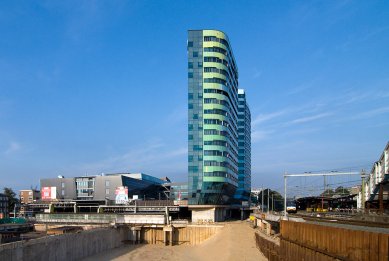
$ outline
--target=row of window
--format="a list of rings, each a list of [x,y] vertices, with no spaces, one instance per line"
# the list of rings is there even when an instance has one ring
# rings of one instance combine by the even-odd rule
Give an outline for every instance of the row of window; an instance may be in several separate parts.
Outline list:
[[[215,78],[204,78],[204,82],[207,83],[216,83],[225,85],[227,84],[226,80],[219,78],[213,77]]]
[[[211,141],[204,141],[204,145],[211,145],[218,146],[229,147],[233,155],[235,155],[235,157],[238,157],[238,155],[236,151],[234,149],[227,141],[217,140],[213,140]],[[235,161],[233,158],[232,160],[235,162]]]
[[[190,131],[194,130],[193,124],[189,124],[188,127],[188,131]],[[197,128],[197,130],[202,130],[203,128],[203,126],[202,125],[198,125]]]
[[[230,104],[232,104],[232,103],[229,93],[223,90],[217,89],[204,89],[204,93],[210,93],[221,94],[225,96],[230,100]],[[237,112],[235,108],[233,107],[234,110],[236,115],[237,115]]]
[[[229,46],[228,41],[227,41],[224,39],[213,36],[204,36],[204,42],[208,42],[211,41],[215,42],[219,42],[223,44],[227,47],[229,48]]]
[[[224,110],[220,109],[205,109],[204,112],[204,114],[215,114],[219,115],[228,116],[228,112]]]
[[[214,124],[223,126],[228,127],[229,125],[227,121],[222,121],[218,119],[204,119],[204,124]]]
[[[205,36],[204,39],[204,41],[208,42],[211,41],[215,42],[219,42],[223,44],[228,48],[230,48],[228,42],[224,39],[219,38],[214,36]],[[237,65],[233,64],[234,68],[236,68],[236,66]]]
[[[218,140],[213,140],[211,141],[204,141],[204,145],[210,145],[221,146],[228,147],[228,143],[226,141]]]
[[[188,158],[188,162],[193,162],[194,158],[194,156],[193,155],[189,155]],[[204,160],[203,159],[203,156],[202,155],[198,155],[197,159],[200,161]]]
[[[227,77],[229,77],[229,75],[227,71],[223,69],[219,69],[215,67],[204,67],[204,72],[207,73],[218,73],[222,74]]]
[[[217,57],[210,57],[206,56],[208,57],[204,57],[204,62],[208,62],[219,63],[224,65],[228,67],[228,63],[229,64],[227,60],[221,59]]]
[[[229,105],[228,101],[224,100],[222,100],[214,98],[204,98],[204,104],[220,104],[224,106],[229,107]]]
[[[221,131],[213,129],[205,129],[204,131],[204,135],[219,135],[227,137],[234,145],[235,146],[237,146],[237,144],[232,138],[227,131]],[[238,157],[238,156],[237,152],[233,149],[231,147],[232,154]]]
[[[214,172],[204,172],[204,176],[211,177],[229,177],[227,176],[231,174],[226,173],[228,172],[216,171],[212,171]]]
[[[228,122],[229,121],[222,121],[218,119],[204,119],[204,124],[211,125],[218,125],[226,127],[228,127],[232,134],[234,134],[234,136],[237,141],[237,137],[231,126]],[[231,142],[236,146],[237,146],[236,142],[230,137]],[[236,129],[236,127],[233,123],[234,128]]]
[[[193,100],[194,96],[194,94],[192,93],[188,93],[188,100]],[[197,98],[202,98],[203,96],[203,94],[202,93],[198,93],[197,96]]]
[[[227,151],[213,150],[204,150],[204,156],[218,156],[229,157],[229,153]]]
[[[232,175],[225,172],[217,171],[213,171],[215,172],[204,172],[204,176],[209,177],[224,177],[234,180],[236,183],[236,178]]]
[[[216,119],[204,119],[204,124],[214,124],[224,126],[229,128],[232,133],[233,133],[235,138],[237,139],[237,127],[233,121],[229,122],[231,123],[230,125],[228,121],[223,121]],[[218,113],[211,113],[214,114],[220,114]],[[228,116],[228,114],[225,114],[225,116]],[[204,110],[207,111],[209,110]],[[208,114],[210,114],[209,112]],[[223,113],[222,115],[224,115]]]
[[[211,150],[204,150],[204,156],[220,156],[225,157],[231,160],[236,165],[239,163],[232,157],[230,155],[227,151]]]
[[[221,131],[214,129],[205,129],[204,131],[204,135],[219,135],[228,137],[229,136],[227,131]]]
[[[239,172],[238,171],[234,166],[229,163],[225,161],[220,162],[216,161],[209,161],[205,160],[204,162],[204,166],[212,166],[225,167],[231,170],[235,173]]]
[[[215,47],[216,46],[212,47],[206,47],[204,48],[204,52],[216,52],[221,53],[225,55],[227,55],[227,51],[224,49],[219,47]]]
[[[189,69],[193,69],[193,62],[188,62],[188,67]],[[203,64],[202,62],[198,62],[198,67],[200,67],[201,68]]]

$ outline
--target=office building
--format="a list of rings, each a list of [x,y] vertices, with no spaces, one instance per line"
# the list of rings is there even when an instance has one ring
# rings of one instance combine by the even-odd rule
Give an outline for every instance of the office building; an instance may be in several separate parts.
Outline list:
[[[244,89],[239,89],[238,92],[238,188],[235,195],[235,199],[242,201],[248,201],[250,197],[251,187],[251,117],[250,110],[246,101],[246,95]]]
[[[164,188],[161,186],[165,181],[152,176],[141,173],[116,173],[114,174],[106,174],[98,175],[67,178],[63,177],[44,179],[40,180],[41,186],[42,200],[46,201],[65,200],[92,201],[113,201],[117,200],[118,195],[122,195],[125,191],[126,198],[131,199],[158,199],[160,191],[163,195]]]
[[[0,193],[0,219],[5,218],[7,218],[9,213],[8,201],[8,197],[4,194]]]
[[[239,155],[244,158],[245,166],[250,167],[250,157],[245,157],[244,153],[249,153],[249,129],[250,123],[246,124],[242,140],[247,148],[242,150],[242,154],[238,154],[239,133],[238,128],[239,110],[238,95],[238,69],[232,51],[230,42],[226,34],[217,30],[189,30],[188,35],[188,165],[188,199],[190,205],[222,205],[236,203],[237,196],[235,196],[239,185],[239,178],[238,165]],[[248,167],[247,171],[242,170],[242,189],[250,191],[250,172]],[[245,120],[250,118],[247,103],[246,105],[244,92],[243,98],[247,108],[247,112]]]

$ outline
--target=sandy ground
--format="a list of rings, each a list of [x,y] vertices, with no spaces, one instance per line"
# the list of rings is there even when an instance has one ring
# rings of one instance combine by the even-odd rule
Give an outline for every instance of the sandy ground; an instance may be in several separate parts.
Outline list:
[[[215,235],[205,241],[201,244],[196,246],[189,246],[185,245],[177,246],[147,245],[126,246],[114,249],[104,253],[87,258],[86,261],[99,260],[111,260],[122,261],[127,260],[131,261],[150,260],[165,261],[191,260],[195,261],[199,260],[204,261],[212,260],[221,261],[237,261],[256,261],[267,260],[263,255],[256,247],[255,242],[254,231],[246,221],[237,221],[233,222],[225,223],[224,228]]]

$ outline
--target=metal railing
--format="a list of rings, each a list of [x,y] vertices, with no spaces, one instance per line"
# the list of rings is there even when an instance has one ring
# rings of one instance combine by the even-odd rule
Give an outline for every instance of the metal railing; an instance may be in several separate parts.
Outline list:
[[[56,222],[60,221],[69,222],[89,222],[104,223],[108,223],[116,221],[118,215],[114,214],[79,214],[75,213],[69,214],[71,213],[67,214],[36,214],[36,222]]]

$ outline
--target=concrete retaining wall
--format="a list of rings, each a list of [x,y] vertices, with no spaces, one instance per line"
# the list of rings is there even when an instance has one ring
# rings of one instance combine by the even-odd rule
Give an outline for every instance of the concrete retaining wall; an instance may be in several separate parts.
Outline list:
[[[201,224],[217,222],[221,222],[225,220],[226,216],[226,211],[224,208],[220,208],[214,207],[216,208],[200,208],[192,209],[192,222],[195,223]]]
[[[47,237],[26,241],[28,242],[17,242],[1,245],[0,246],[0,260],[14,261],[19,260],[32,260],[36,261],[43,260],[54,260],[58,261],[63,260],[77,260],[123,245],[122,241],[127,238],[128,228],[122,228],[118,229],[110,228],[104,228],[87,231],[84,231],[80,233],[68,234]]]
[[[180,245],[184,244],[189,245],[197,245],[201,243],[215,234],[223,228],[223,226],[211,225],[206,225],[202,226],[198,226],[176,227],[173,230],[173,245]],[[162,228],[142,228],[140,236],[140,242],[150,244],[164,244],[164,232]]]

